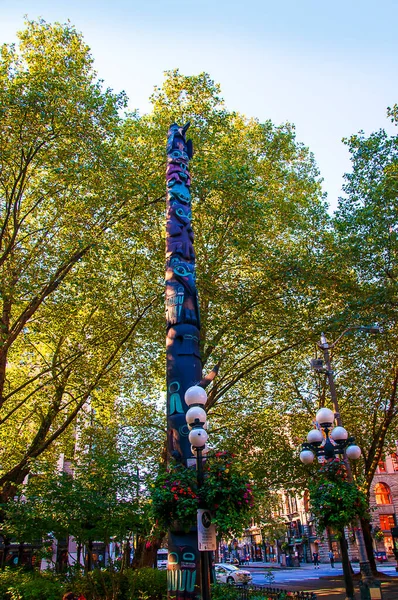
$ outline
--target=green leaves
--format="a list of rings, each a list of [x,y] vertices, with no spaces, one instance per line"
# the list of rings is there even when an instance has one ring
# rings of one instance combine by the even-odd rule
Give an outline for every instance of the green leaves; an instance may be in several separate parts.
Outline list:
[[[254,501],[253,485],[249,481],[248,475],[242,471],[229,453],[225,452],[219,452],[209,457],[204,464],[204,482],[202,486],[198,487],[196,470],[177,464],[173,464],[167,469],[160,472],[153,486],[152,495],[152,515],[156,526],[162,530],[167,530],[168,526],[189,530],[196,521],[197,509],[204,506],[213,512],[213,522],[217,525],[218,536],[226,536],[239,535],[248,526],[253,515]]]
[[[329,527],[339,533],[343,532],[344,528],[354,522],[357,517],[362,518],[369,519],[369,510],[366,495],[358,486],[355,482],[347,480],[347,475],[344,465],[337,460],[336,461],[328,462],[321,468],[317,477],[309,483],[310,499],[311,509],[315,517],[317,525],[317,530],[320,532]]]
[[[105,435],[100,428],[92,431],[88,428],[80,439],[83,450],[79,457],[66,463],[69,472],[60,472],[44,461],[33,466],[34,470],[42,469],[29,479],[28,483],[21,488],[17,497],[3,506],[5,518],[2,531],[25,541],[47,539],[50,533],[58,538],[71,535],[80,543],[86,544],[90,540],[102,539],[107,544],[113,536],[122,541],[127,538],[132,530],[149,532],[146,522],[146,500],[136,493],[137,477],[132,467],[115,447],[115,431]]]

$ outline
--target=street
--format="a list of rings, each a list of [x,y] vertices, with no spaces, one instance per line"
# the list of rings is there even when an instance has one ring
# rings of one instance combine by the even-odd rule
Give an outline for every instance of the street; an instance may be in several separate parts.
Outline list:
[[[303,581],[303,590],[305,587],[304,582],[321,578],[327,576],[341,576],[344,574],[340,563],[336,563],[334,569],[328,564],[321,564],[319,569],[315,569],[312,563],[308,564],[303,564],[299,567],[281,568],[277,566],[272,567],[269,563],[266,566],[262,563],[251,563],[248,565],[240,568],[249,570],[252,574],[254,584],[259,585],[267,585],[276,586],[279,584],[285,584],[291,582],[297,583]],[[378,564],[378,570],[384,574],[393,577],[398,577],[398,574],[395,569],[395,563]],[[265,576],[266,572],[272,572],[274,578],[270,584]],[[355,573],[359,573],[359,565],[354,563],[353,568]]]

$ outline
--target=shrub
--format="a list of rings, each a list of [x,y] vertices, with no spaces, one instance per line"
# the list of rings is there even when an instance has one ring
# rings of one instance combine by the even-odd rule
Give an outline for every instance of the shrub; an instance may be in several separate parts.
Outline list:
[[[56,575],[51,573],[25,572],[21,569],[7,569],[0,573],[0,600],[60,600],[64,592],[64,584],[60,578]]]
[[[149,568],[135,570],[128,570],[123,573],[107,570],[97,569],[87,574],[79,572],[67,576],[59,575],[49,572],[26,572],[21,569],[6,570],[0,573],[0,600],[60,600],[66,591],[71,591],[78,595],[83,594],[87,600],[163,600],[167,595],[167,572]]]
[[[225,584],[216,584],[211,585],[211,596],[212,600],[241,600],[242,596],[242,589],[236,588],[233,586]],[[284,600],[288,598],[288,593],[282,591],[273,593],[271,597],[266,589],[261,591],[255,590],[251,590],[249,586],[244,597],[250,600]]]
[[[128,569],[125,573],[128,580],[128,594],[125,600],[139,600],[143,598],[150,600],[163,600],[167,595],[167,571],[148,568],[141,568],[143,569],[132,570]]]

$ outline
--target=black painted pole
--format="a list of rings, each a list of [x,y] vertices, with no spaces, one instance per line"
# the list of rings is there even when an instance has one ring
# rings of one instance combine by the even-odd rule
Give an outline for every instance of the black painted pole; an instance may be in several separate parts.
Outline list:
[[[193,231],[191,225],[191,206],[189,160],[192,156],[192,142],[185,137],[189,123],[183,127],[173,124],[169,127],[167,143],[167,161],[166,264],[165,291],[166,326],[167,406],[167,440],[168,458],[173,458],[187,466],[190,459],[195,463],[188,438],[189,432],[185,417],[188,408],[184,399],[187,389],[202,380],[202,366],[199,348],[200,322],[195,276],[195,255],[193,245]],[[200,600],[200,557],[198,549],[196,522],[189,532],[183,531],[177,522],[170,525],[168,541],[168,600]]]
[[[210,576],[209,555],[209,551],[200,551],[200,563],[201,567],[200,578],[200,585],[202,593],[202,600],[210,600],[211,597],[210,592]],[[196,451],[197,465],[197,480],[199,493],[202,486],[204,482],[203,461],[203,457],[202,448],[198,447]]]

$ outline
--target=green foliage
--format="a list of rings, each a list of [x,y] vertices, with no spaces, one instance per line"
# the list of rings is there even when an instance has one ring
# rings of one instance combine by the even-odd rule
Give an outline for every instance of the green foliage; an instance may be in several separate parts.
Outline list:
[[[45,538],[51,531],[58,539],[71,534],[80,544],[99,539],[107,543],[114,537],[119,540],[126,539],[133,528],[136,533],[146,528],[144,524],[147,520],[145,512],[146,502],[144,497],[138,498],[136,474],[127,458],[115,444],[116,431],[109,429],[106,433],[97,427],[87,427],[79,440],[82,446],[87,445],[84,451],[73,460],[68,461],[69,473],[61,472],[50,463],[39,462],[31,468],[39,473],[29,479],[27,484],[22,486],[18,495],[4,506],[3,533],[28,541]]]
[[[180,526],[184,530],[188,531],[195,522],[198,508],[199,508],[199,497],[198,493],[196,471],[191,468],[186,468],[183,464],[172,464],[169,468],[160,471],[156,479],[152,492],[152,513],[155,523],[163,530],[167,530],[169,526]]]
[[[356,483],[347,479],[347,472],[343,463],[336,459],[325,463],[319,471],[319,476],[309,483],[310,498],[311,508],[316,520],[318,531],[324,531],[328,526],[339,534],[343,531],[345,527],[353,523],[357,517],[362,518],[369,518],[368,504],[366,496]]]
[[[244,471],[234,459],[234,455],[224,452],[219,452],[207,460],[205,466],[205,480],[203,492],[203,499],[207,507],[214,512],[214,521],[220,536],[229,536],[239,535],[249,524],[254,515],[255,500],[253,490],[253,485],[250,481],[248,473]]]
[[[0,57],[0,309],[2,316],[0,335],[0,432],[4,442],[1,460],[0,481],[4,496],[14,496],[13,485],[22,482],[34,461],[48,451],[56,457],[62,451],[69,455],[75,439],[71,430],[79,413],[89,406],[111,424],[121,417],[114,400],[122,393],[121,355],[127,363],[130,377],[137,371],[132,338],[147,313],[160,296],[157,282],[151,285],[145,275],[148,256],[143,253],[145,242],[139,240],[145,208],[137,182],[119,148],[121,119],[120,111],[125,107],[125,96],[103,88],[93,68],[93,60],[81,34],[71,25],[50,24],[30,21],[19,35],[20,45],[2,45]],[[140,344],[140,354],[154,355],[152,339]]]
[[[48,572],[43,573],[31,572],[26,572],[22,569],[14,570],[9,570],[0,571],[0,596],[1,600],[59,600],[67,589],[64,581],[58,576]]]
[[[164,257],[165,133],[172,121],[190,121],[195,150],[192,191],[199,291],[202,315],[201,345],[205,371],[223,355],[223,368],[209,395],[209,411],[217,429],[221,422],[232,439],[235,430],[261,441],[259,455],[273,456],[265,467],[256,455],[256,479],[282,481],[289,451],[286,443],[280,454],[267,452],[272,436],[250,434],[248,414],[242,429],[235,416],[244,413],[243,403],[250,402],[253,412],[262,413],[267,364],[305,338],[318,310],[317,261],[328,220],[314,158],[295,138],[294,125],[260,122],[227,110],[218,85],[205,73],[186,77],[177,70],[168,73],[162,86],[154,91],[151,114],[121,116],[126,98],[103,87],[93,68],[93,59],[82,35],[71,25],[52,24],[28,21],[17,46],[3,45],[0,60],[1,195],[0,200],[0,308],[2,315],[0,370],[0,403],[3,409],[0,430],[3,442],[0,481],[5,496],[14,497],[13,485],[21,483],[36,459],[46,453],[71,455],[74,439],[71,428],[88,405],[102,415],[105,426],[118,420],[126,426],[124,439],[137,450],[141,462],[152,466],[165,432],[163,411],[159,409],[159,393],[164,387],[163,285]],[[226,416],[224,400],[233,408]],[[262,414],[261,423],[266,423],[269,415]],[[115,401],[123,396],[123,407]]]
[[[334,231],[333,256],[339,272],[340,289],[344,297],[344,306],[341,315],[347,325],[379,323],[384,326],[385,334],[377,336],[366,336],[362,333],[345,339],[344,346],[339,349],[339,361],[335,365],[338,375],[337,384],[345,426],[354,433],[363,453],[363,459],[353,468],[364,475],[366,493],[369,493],[375,471],[384,451],[395,447],[395,434],[398,412],[397,394],[398,372],[397,336],[398,330],[397,312],[398,254],[398,206],[396,201],[398,190],[398,134],[390,135],[382,129],[367,136],[362,130],[344,141],[350,153],[352,168],[345,176],[344,197],[339,199],[339,205],[333,220]],[[397,104],[388,110],[387,116],[397,125]]]
[[[213,456],[209,456],[204,464],[204,483],[198,490],[196,470],[177,464],[173,464],[167,469],[159,473],[152,492],[152,512],[154,520],[160,528],[167,529],[170,525],[189,530],[196,521],[198,507],[205,507],[213,512],[213,521],[217,527],[219,536],[230,536],[236,534],[240,534],[249,523],[253,515],[254,497],[248,474],[240,471],[238,464],[234,462],[233,456],[225,452],[218,452]]]
[[[234,587],[229,585],[216,583],[211,586],[211,596],[212,600],[237,600],[240,598],[241,594],[239,590],[234,589]]]
[[[242,596],[242,591],[229,585],[216,583],[211,586],[211,596],[212,600],[239,600]],[[251,590],[249,586],[247,590],[247,595],[246,597],[252,600],[284,600],[288,598],[289,594],[288,592],[274,592],[271,597],[266,590],[261,591],[255,590]]]
[[[0,572],[0,600],[59,600],[66,591],[72,591],[77,595],[84,595],[87,600],[162,600],[166,597],[167,581],[166,571],[160,571],[156,569],[145,568],[136,570],[129,569],[123,573],[106,570],[96,570],[87,574],[78,573],[67,577],[49,572],[26,572],[21,569],[17,570],[6,570]]]
[[[149,568],[143,568],[141,569],[133,570],[129,569],[125,572],[128,583],[128,587],[129,591],[126,600],[140,600],[145,593],[149,600],[161,600],[166,597],[167,581],[167,571]]]

